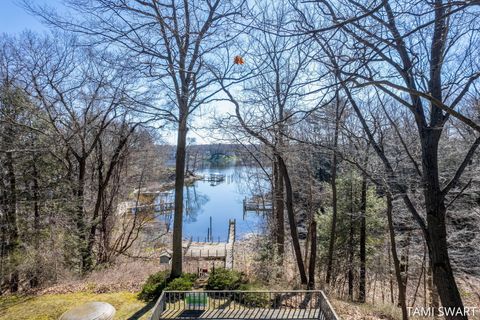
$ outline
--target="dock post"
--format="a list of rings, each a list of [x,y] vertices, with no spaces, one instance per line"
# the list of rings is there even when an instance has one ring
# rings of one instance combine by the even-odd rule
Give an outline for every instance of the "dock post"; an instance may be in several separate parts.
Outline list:
[[[212,216],[210,216],[210,230],[209,228],[210,232],[210,237],[209,242],[213,242],[213,238],[212,227]]]

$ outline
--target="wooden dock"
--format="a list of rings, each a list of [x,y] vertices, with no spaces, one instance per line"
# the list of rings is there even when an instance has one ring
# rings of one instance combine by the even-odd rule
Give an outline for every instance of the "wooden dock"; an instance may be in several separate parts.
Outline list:
[[[190,260],[194,259],[199,260],[221,260],[225,263],[224,267],[229,269],[233,268],[235,244],[236,224],[236,220],[230,220],[228,226],[229,230],[227,242],[194,242],[191,238],[185,246],[184,244],[184,257]]]
[[[224,242],[215,243],[203,242],[192,242],[186,250],[185,255],[184,253],[185,258],[190,259],[204,259],[209,260],[220,259],[224,260],[227,254],[226,243]]]
[[[223,174],[217,173],[213,173],[207,176],[204,176],[203,180],[206,181],[215,183],[219,183],[224,181],[225,179],[225,175]]]
[[[268,212],[272,211],[273,207],[272,202],[268,200],[256,199],[249,199],[245,198],[243,201],[243,209],[244,213],[247,212]]]
[[[158,213],[162,214],[166,213],[171,212],[174,210],[174,203],[172,202],[160,202],[162,203],[145,204],[134,206],[136,205],[126,206],[122,207],[123,212],[130,212],[135,214],[139,211],[148,210],[155,212],[153,213]]]
[[[234,249],[236,233],[236,222],[234,218],[233,220],[229,220],[229,226],[228,239],[225,249],[226,247],[225,268],[228,269],[233,269],[234,261]]]

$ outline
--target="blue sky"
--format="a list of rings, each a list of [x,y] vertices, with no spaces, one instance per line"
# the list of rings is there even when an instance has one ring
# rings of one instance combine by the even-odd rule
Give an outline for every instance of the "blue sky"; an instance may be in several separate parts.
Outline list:
[[[15,34],[27,29],[41,32],[47,29],[45,28],[36,17],[32,16],[23,9],[20,4],[22,2],[19,0],[0,0],[0,33]],[[58,3],[58,1],[54,0],[46,1],[44,2],[50,4]]]
[[[21,5],[22,0],[0,0],[0,33],[4,33],[14,35],[26,30],[30,30],[38,32],[43,32],[48,31],[48,27],[42,24],[38,18],[29,14]],[[208,114],[201,115],[195,118],[195,126],[197,129],[192,128],[189,133],[189,137],[196,138],[197,143],[207,143],[215,140],[212,136],[211,130],[206,130],[199,128],[209,123],[209,118]],[[62,7],[61,0],[29,0],[36,4],[44,4],[56,8]],[[176,142],[175,131],[167,131],[162,134],[165,140],[173,144]],[[215,109],[221,113],[225,113],[224,110],[231,110],[231,106],[225,103],[218,103],[218,105]]]

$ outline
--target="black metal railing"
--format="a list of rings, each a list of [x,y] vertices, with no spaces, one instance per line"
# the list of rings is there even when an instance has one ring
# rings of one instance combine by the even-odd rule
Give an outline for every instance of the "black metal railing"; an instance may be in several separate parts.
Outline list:
[[[340,320],[323,292],[318,290],[296,290],[294,291],[164,291],[156,303],[151,320],[176,319],[305,319]]]

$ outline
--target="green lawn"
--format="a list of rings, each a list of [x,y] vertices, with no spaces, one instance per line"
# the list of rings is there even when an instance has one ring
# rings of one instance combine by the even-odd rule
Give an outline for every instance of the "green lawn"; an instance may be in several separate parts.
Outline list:
[[[107,302],[114,306],[116,310],[115,320],[128,319],[148,319],[152,310],[145,311],[146,303],[137,299],[137,294],[128,292],[122,292],[98,294],[83,292],[80,293],[58,294],[52,294],[37,296],[7,297],[0,297],[0,320],[57,320],[61,314],[70,309],[86,302],[95,301]]]

